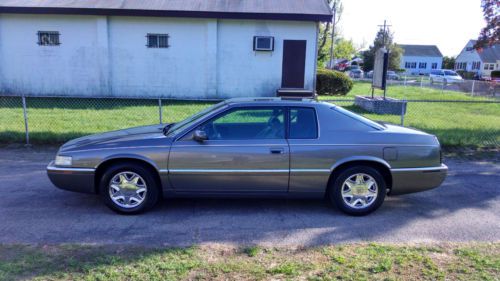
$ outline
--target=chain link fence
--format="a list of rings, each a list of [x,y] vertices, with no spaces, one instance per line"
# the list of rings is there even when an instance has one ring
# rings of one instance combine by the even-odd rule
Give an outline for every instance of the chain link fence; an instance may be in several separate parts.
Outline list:
[[[216,100],[183,100],[112,98],[31,97],[11,96],[0,96],[0,143],[61,143],[73,138],[96,133],[144,125],[177,122],[219,101]],[[444,146],[500,147],[500,101],[495,99],[453,100],[407,100],[404,114],[391,115],[371,113],[355,105],[353,98],[325,100],[374,120],[412,127],[437,135]]]
[[[493,81],[467,80],[463,80],[460,82],[441,82],[433,81],[427,76],[401,76],[396,80],[387,80],[387,84],[390,86],[397,86],[414,87],[435,89],[443,92],[448,91],[452,91],[466,94],[469,96],[476,96],[487,97],[500,98],[500,83]],[[358,79],[354,79],[355,81],[368,83],[372,82],[371,78],[362,78]]]

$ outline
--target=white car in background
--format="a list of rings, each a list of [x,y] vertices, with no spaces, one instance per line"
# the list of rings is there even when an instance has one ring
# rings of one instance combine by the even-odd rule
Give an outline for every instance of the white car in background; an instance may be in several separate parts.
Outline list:
[[[430,80],[431,85],[432,84],[436,82],[438,83],[449,84],[461,83],[463,82],[463,78],[456,72],[452,70],[442,69],[444,70],[432,70],[429,76]]]

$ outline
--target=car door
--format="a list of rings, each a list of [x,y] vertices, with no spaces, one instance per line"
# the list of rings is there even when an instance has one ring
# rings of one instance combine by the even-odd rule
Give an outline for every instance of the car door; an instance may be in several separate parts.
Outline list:
[[[289,147],[285,137],[286,111],[284,107],[276,107],[260,106],[258,107],[241,107],[231,108],[207,121],[203,122],[173,143],[169,156],[169,180],[176,192],[206,192],[227,193],[242,192],[246,193],[259,192],[287,192],[289,176]],[[204,131],[208,139],[202,141],[194,140],[193,135],[196,130]]]

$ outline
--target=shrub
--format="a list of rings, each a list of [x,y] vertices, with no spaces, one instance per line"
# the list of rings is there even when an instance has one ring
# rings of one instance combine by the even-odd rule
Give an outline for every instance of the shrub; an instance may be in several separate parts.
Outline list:
[[[341,72],[324,69],[317,69],[316,85],[317,95],[345,95],[353,88],[353,83],[351,79],[345,74]]]
[[[478,75],[474,72],[469,72],[462,70],[457,70],[456,72],[464,79],[468,80],[472,80]]]
[[[491,72],[491,78],[500,78],[500,70],[495,70]]]

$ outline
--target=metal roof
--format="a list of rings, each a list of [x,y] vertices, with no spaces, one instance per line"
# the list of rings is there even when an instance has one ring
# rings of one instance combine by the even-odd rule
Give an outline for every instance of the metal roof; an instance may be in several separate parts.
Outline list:
[[[331,21],[332,13],[325,0],[36,0],[1,0],[0,5],[0,13],[56,14],[108,15],[129,16],[183,17],[211,18],[258,19],[315,21]]]
[[[442,53],[440,51],[436,45],[399,45],[403,50],[404,51],[403,55],[406,56],[415,56],[434,57],[443,57]]]

